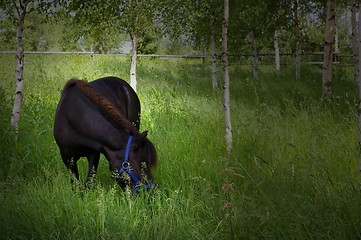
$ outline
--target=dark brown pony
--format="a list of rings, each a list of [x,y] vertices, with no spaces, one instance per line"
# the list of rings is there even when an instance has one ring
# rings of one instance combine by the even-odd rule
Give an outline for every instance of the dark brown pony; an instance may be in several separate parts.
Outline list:
[[[77,165],[77,160],[81,157],[87,157],[89,165],[86,186],[95,175],[98,167],[100,152],[108,159],[111,172],[118,172],[122,167],[127,150],[129,152],[129,170],[133,173],[136,180],[124,173],[117,180],[120,185],[123,189],[128,185],[132,188],[136,187],[138,179],[145,184],[153,183],[153,178],[149,168],[156,165],[156,152],[154,146],[147,138],[147,132],[139,133],[140,115],[140,105],[138,97],[132,88],[124,80],[114,77],[105,77],[89,83],[82,80],[74,79],[69,80],[64,87],[62,95],[56,111],[54,126],[54,137],[59,147],[62,158],[66,166],[74,175],[79,181],[79,175]],[[128,150],[127,145],[129,138],[131,140]]]

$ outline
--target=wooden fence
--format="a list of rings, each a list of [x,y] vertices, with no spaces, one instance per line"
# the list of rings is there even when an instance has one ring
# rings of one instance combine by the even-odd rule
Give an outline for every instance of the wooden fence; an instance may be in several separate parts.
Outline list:
[[[93,61],[93,56],[111,56],[115,57],[120,56],[125,57],[129,57],[132,55],[123,53],[115,54],[97,54],[93,52],[39,52],[25,51],[24,54],[50,54],[69,55],[73,54],[82,55],[89,55]],[[206,54],[184,55],[168,55],[146,54],[138,54],[138,57],[168,58],[189,58],[202,59],[203,65],[205,62],[205,60],[211,58],[212,54]],[[351,54],[345,54],[334,52],[334,65],[343,66],[355,66],[351,63],[353,55]],[[255,53],[241,53],[239,54],[229,54],[229,57],[236,59],[242,57],[254,57]],[[302,52],[300,56],[323,56],[324,52],[312,52],[308,53]],[[255,57],[274,57],[276,53],[272,52],[267,53],[257,53]],[[324,63],[321,61],[307,61],[303,63],[314,65],[321,65]],[[248,65],[252,65],[251,63],[245,62],[232,62],[229,64]],[[0,54],[16,54],[16,51],[0,51]],[[296,53],[280,53],[280,56],[296,56]],[[262,65],[273,65],[276,63],[266,63],[261,61],[257,64]],[[342,58],[352,58],[349,60],[345,62],[347,63],[343,63],[339,60]],[[289,65],[296,64],[293,62],[286,63],[281,63],[281,65]],[[217,57],[221,57],[221,54],[217,54]]]

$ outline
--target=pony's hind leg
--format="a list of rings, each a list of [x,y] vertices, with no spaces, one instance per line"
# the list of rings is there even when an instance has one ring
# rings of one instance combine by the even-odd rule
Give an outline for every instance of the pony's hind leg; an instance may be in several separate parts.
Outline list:
[[[61,151],[61,153],[62,159],[64,163],[68,170],[70,170],[71,174],[72,174],[71,178],[71,182],[73,186],[74,180],[74,176],[79,182],[79,174],[77,164],[77,159],[78,161],[79,157],[73,157],[67,154],[63,151]]]

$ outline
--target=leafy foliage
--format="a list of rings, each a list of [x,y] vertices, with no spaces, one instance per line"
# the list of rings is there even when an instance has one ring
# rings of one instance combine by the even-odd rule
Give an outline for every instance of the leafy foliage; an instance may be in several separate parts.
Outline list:
[[[206,48],[210,48],[211,19],[213,12],[215,17],[216,38],[217,48],[220,53],[221,33],[223,2],[219,0],[173,1],[164,0],[160,1],[118,1],[116,6],[107,1],[49,1],[39,4],[35,1],[30,1],[24,34],[25,50],[50,50],[79,51],[83,50],[90,51],[92,44],[94,52],[101,53],[108,53],[117,52],[122,42],[128,40],[134,30],[140,36],[138,53],[163,53],[165,48],[171,54],[184,52],[189,53],[199,52]],[[275,28],[278,27],[281,52],[295,52],[293,8],[293,1],[278,0],[262,1],[257,0],[253,1],[240,0],[231,2],[229,33],[229,53],[251,52],[250,31],[255,32],[259,52],[273,51],[273,37]],[[301,34],[301,49],[306,52],[319,51],[323,50],[323,46],[325,26],[325,2],[317,0],[311,1],[298,0]],[[12,1],[2,1],[0,6],[1,12],[0,24],[2,31],[0,38],[0,50],[15,50],[16,8]],[[349,19],[346,14],[349,8],[346,1],[338,1],[339,44],[340,51],[346,52],[350,50]],[[135,27],[135,20],[138,16],[138,25]]]

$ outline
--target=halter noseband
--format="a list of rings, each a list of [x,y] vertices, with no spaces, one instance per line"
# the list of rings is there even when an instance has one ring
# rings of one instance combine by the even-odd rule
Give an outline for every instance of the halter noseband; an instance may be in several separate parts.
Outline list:
[[[121,175],[124,171],[128,173],[135,182],[136,183],[136,187],[132,190],[131,189],[131,193],[133,193],[140,190],[139,189],[140,185],[141,185],[139,181],[129,167],[130,163],[129,165],[128,160],[130,147],[133,137],[131,134],[130,137],[129,137],[126,149],[124,161],[122,165],[122,167],[119,171],[119,173],[115,180],[117,180],[119,179]],[[157,187],[157,184],[152,184],[148,185],[142,185],[142,188],[150,188]]]

